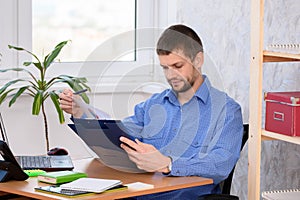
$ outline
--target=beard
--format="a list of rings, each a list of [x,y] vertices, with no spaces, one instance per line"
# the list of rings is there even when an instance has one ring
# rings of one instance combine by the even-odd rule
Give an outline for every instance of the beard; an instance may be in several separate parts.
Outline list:
[[[187,91],[191,89],[194,85],[196,80],[200,74],[195,72],[191,79],[186,79],[179,77],[181,78],[175,78],[168,80],[168,82],[172,88],[176,93],[182,93]],[[183,82],[183,86],[182,84]]]
[[[193,73],[193,75],[189,78],[190,77],[185,78],[181,76],[176,77],[172,79],[167,80],[168,82],[172,88],[174,92],[178,93],[182,93],[187,91],[191,89],[194,85],[196,81],[201,75],[198,70],[194,68]],[[183,82],[183,86],[182,84]]]
[[[175,91],[177,93],[182,93],[187,91],[192,88],[193,84],[194,86],[194,81],[189,81],[182,79],[173,79],[168,81],[174,92]],[[174,85],[173,81],[177,81],[176,82]],[[182,84],[183,81],[183,86]]]

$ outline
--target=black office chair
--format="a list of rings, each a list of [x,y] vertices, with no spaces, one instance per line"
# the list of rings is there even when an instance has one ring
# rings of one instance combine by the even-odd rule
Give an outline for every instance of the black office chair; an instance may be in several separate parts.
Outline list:
[[[230,195],[230,191],[232,180],[233,175],[235,167],[234,167],[228,177],[225,179],[221,185],[222,189],[222,193],[220,194],[210,194],[202,195],[198,197],[198,200],[239,200],[239,197],[238,197],[234,195]],[[244,124],[244,129],[242,142],[241,149],[242,150],[248,138],[249,125],[248,124]]]

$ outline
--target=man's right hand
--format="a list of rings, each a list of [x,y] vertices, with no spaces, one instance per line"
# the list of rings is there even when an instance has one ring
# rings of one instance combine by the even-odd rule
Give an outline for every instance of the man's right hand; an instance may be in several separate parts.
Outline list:
[[[73,95],[73,91],[69,89],[64,89],[59,95],[59,100],[61,109],[67,113],[71,114],[72,115],[76,118],[80,118],[83,114],[83,111],[77,102],[82,101],[80,97],[77,95]]]

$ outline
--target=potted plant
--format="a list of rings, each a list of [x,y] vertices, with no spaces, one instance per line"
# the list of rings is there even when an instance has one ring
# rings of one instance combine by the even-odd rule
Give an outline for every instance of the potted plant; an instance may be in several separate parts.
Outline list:
[[[1,74],[10,71],[27,73],[29,76],[29,78],[18,78],[9,81],[0,88],[0,106],[5,100],[9,100],[9,107],[11,107],[22,94],[26,94],[33,97],[32,110],[32,115],[39,115],[41,109],[43,115],[45,134],[47,152],[49,150],[49,146],[48,127],[47,117],[45,111],[45,101],[50,97],[56,109],[60,123],[63,123],[65,120],[62,109],[60,108],[59,101],[59,97],[57,91],[53,90],[53,86],[58,84],[65,83],[69,85],[74,91],[78,91],[87,88],[90,92],[90,89],[87,85],[87,79],[83,77],[75,77],[67,75],[61,75],[54,77],[48,79],[50,80],[46,80],[46,73],[49,68],[61,51],[62,49],[69,41],[64,41],[56,45],[54,49],[47,55],[41,60],[33,53],[21,47],[17,47],[8,45],[9,48],[19,51],[24,51],[34,57],[34,61],[26,62],[22,65],[26,67],[32,65],[36,68],[33,68],[38,71],[38,75],[34,75],[32,72],[27,69],[20,67],[5,69],[0,70]],[[89,103],[89,100],[86,94],[82,93],[81,96],[86,103]]]

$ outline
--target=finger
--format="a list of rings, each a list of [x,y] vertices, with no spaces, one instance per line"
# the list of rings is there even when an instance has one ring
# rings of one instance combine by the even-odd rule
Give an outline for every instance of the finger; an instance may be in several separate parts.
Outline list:
[[[130,139],[123,136],[122,136],[118,139],[120,139],[120,141],[132,147],[135,145],[136,145],[136,143]]]
[[[138,149],[138,152],[143,153],[145,153],[147,148],[145,145],[146,145],[146,144],[142,142],[137,139],[134,140],[137,147],[136,150]]]
[[[137,142],[135,143],[139,145],[143,145],[146,144],[140,141],[140,140],[136,138],[134,141]]]
[[[134,149],[134,150],[139,152],[143,152],[143,148],[134,141],[125,137],[121,136],[120,139],[120,141],[124,143],[130,147],[130,148]]]
[[[132,154],[136,151],[133,149],[131,149],[133,148],[127,145],[128,144],[121,143],[120,147],[125,150],[128,154]]]
[[[78,106],[69,102],[68,102],[61,100],[60,103],[60,107],[62,108],[73,109],[74,107],[74,109],[78,108]]]
[[[63,93],[60,93],[59,96],[60,99],[71,99],[70,96],[67,95]]]
[[[62,93],[60,94],[59,95],[59,100],[61,101],[65,101],[66,104],[68,101],[68,103],[72,103],[73,101],[72,96],[66,95]]]
[[[144,153],[149,151],[153,151],[157,150],[154,146],[146,143],[141,142],[139,139],[135,139],[136,144],[138,144],[138,147],[139,145],[141,151]]]
[[[63,90],[59,95],[60,99],[64,99],[70,101],[72,101],[73,92],[69,89],[68,89]]]
[[[76,103],[68,101],[62,100],[60,100],[60,106],[62,110],[70,112],[74,113],[72,112],[74,111],[75,113],[77,109],[78,110],[80,108]]]
[[[73,91],[68,88],[66,89],[64,89],[62,93],[66,95],[72,95],[73,93]]]
[[[137,146],[135,142],[125,137],[121,136],[120,139],[121,142],[125,144],[123,145],[127,145],[128,148],[131,148],[136,149]]]
[[[74,102],[67,99],[63,97],[59,99],[60,105],[72,106],[76,106],[76,104]]]

